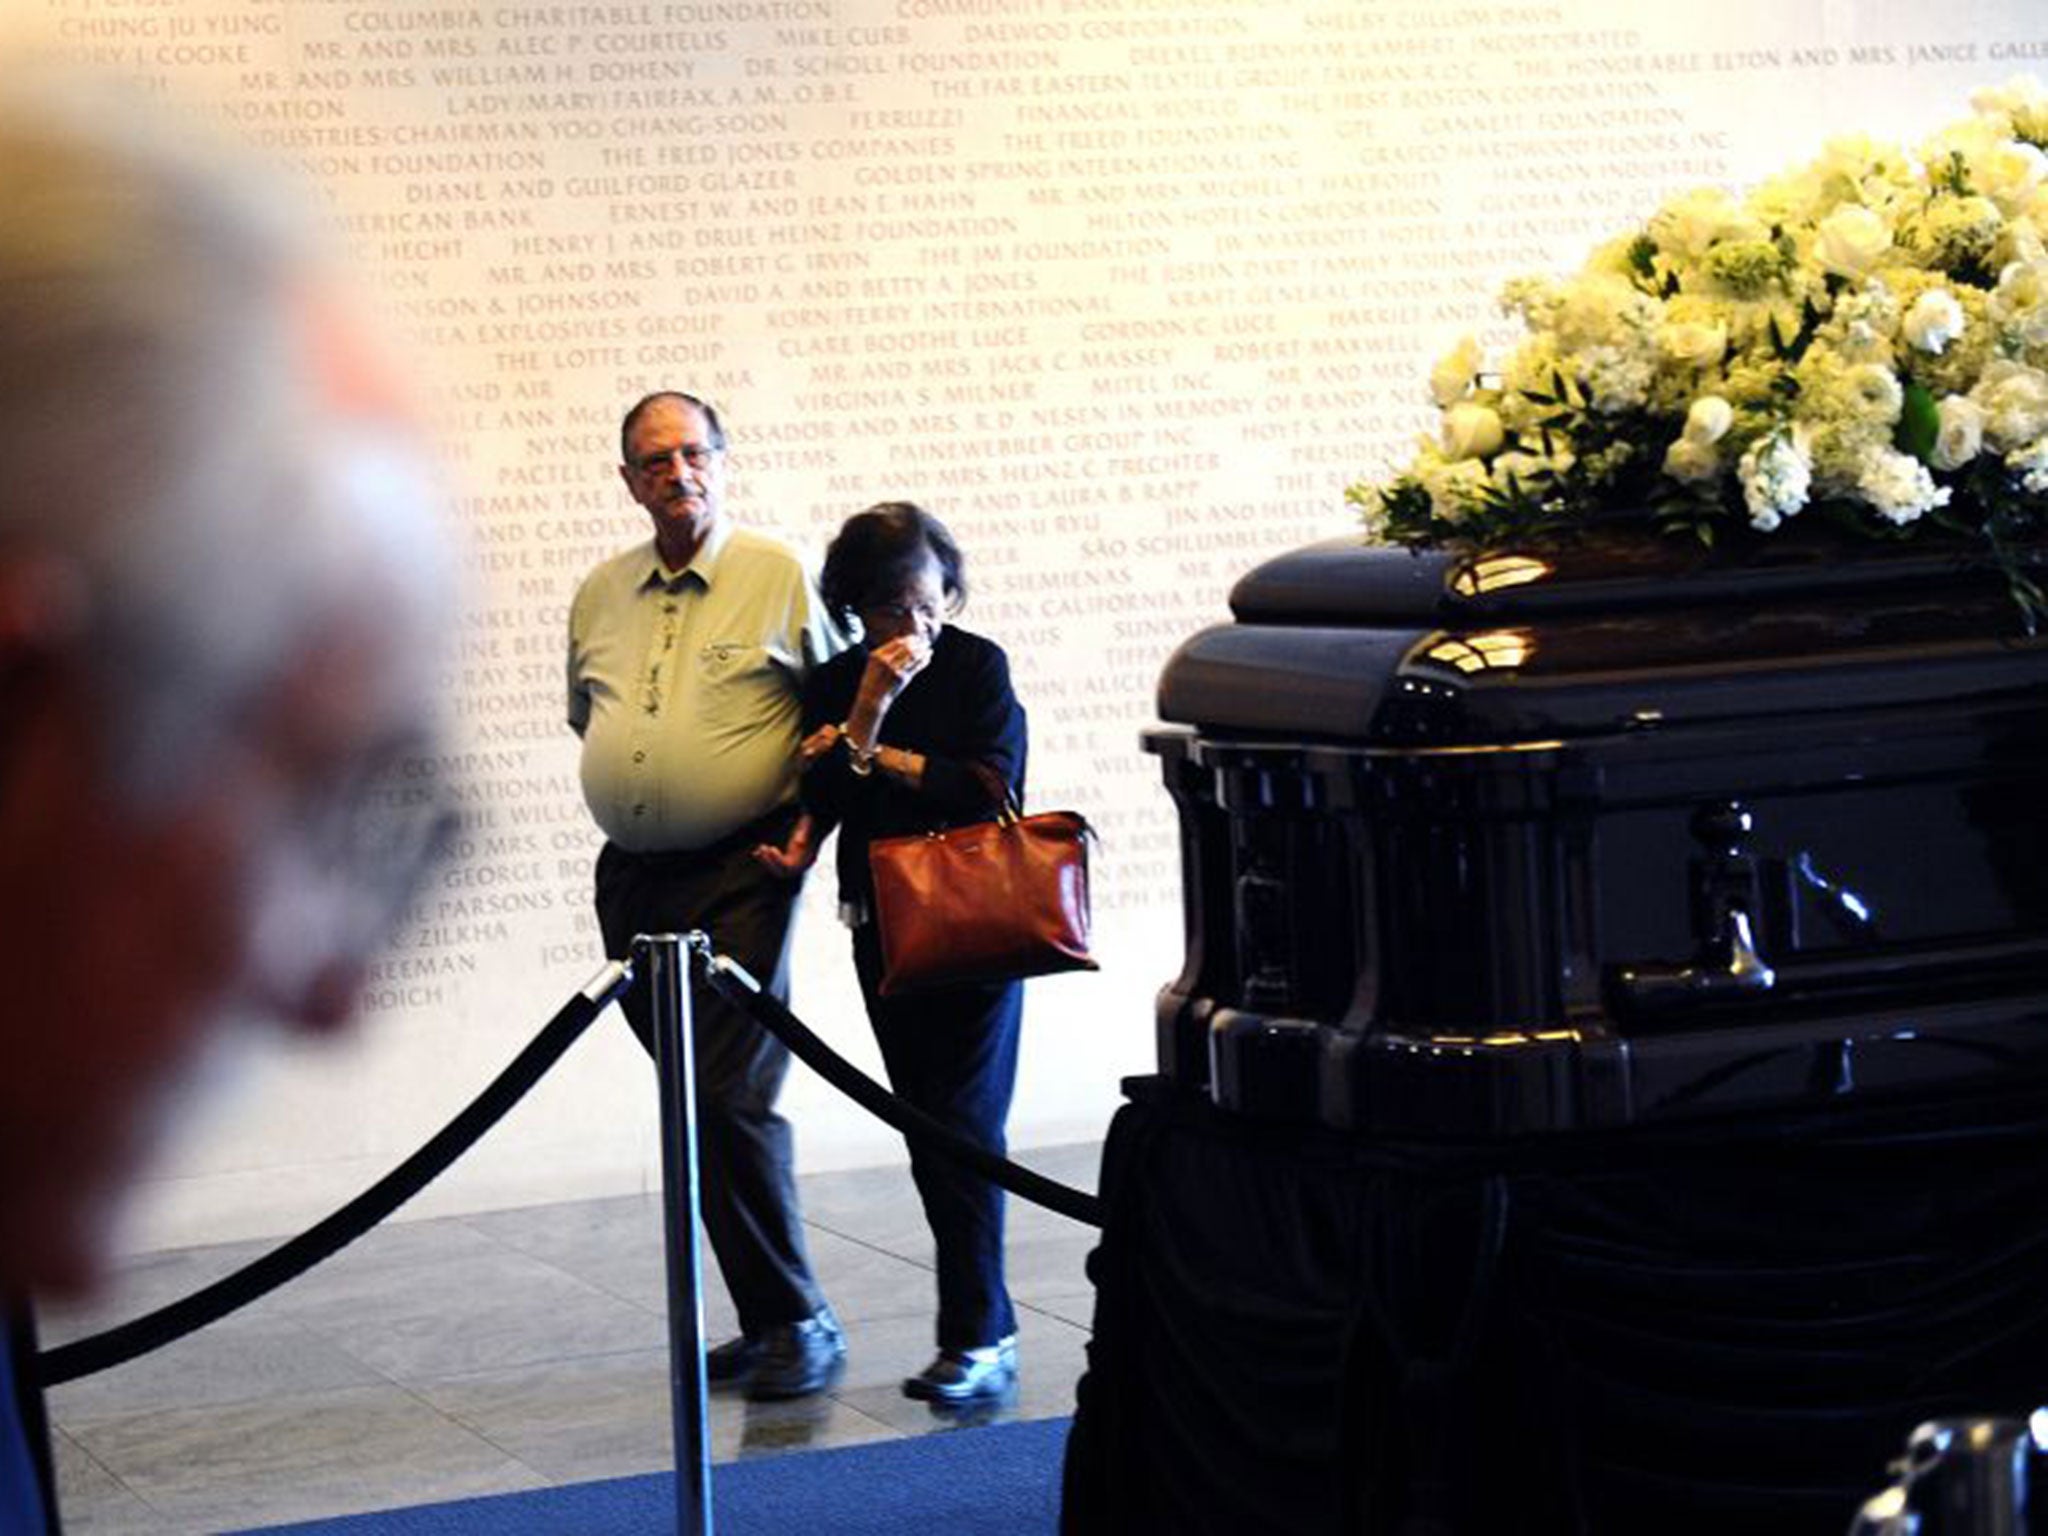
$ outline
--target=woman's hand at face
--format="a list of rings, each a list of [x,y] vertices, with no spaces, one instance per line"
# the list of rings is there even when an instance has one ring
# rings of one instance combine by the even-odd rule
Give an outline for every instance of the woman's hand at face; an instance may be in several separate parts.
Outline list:
[[[931,641],[912,633],[877,645],[869,654],[861,686],[878,703],[893,700],[928,663],[932,652]]]

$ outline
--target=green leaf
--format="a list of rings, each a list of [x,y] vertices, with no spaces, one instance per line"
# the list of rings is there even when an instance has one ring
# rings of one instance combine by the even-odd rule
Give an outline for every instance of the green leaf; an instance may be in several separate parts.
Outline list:
[[[1628,261],[1635,272],[1646,280],[1655,277],[1654,258],[1656,251],[1655,242],[1646,234],[1639,234],[1631,244],[1628,251]]]
[[[1931,465],[1939,431],[1939,413],[1933,394],[1923,385],[1917,382],[1906,385],[1899,421],[1895,431],[1894,444],[1900,451],[1910,455],[1922,463]]]

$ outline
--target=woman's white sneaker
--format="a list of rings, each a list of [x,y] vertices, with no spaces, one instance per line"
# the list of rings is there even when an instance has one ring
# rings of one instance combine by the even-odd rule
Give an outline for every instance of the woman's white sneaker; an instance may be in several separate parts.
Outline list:
[[[1010,1335],[993,1345],[963,1350],[942,1350],[923,1371],[904,1380],[902,1387],[905,1396],[928,1401],[960,1402],[1000,1395],[1015,1382],[1017,1371],[1016,1336]]]

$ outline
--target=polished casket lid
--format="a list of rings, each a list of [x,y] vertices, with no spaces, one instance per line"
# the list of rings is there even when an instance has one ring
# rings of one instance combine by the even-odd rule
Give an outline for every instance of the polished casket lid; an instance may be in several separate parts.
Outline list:
[[[1170,658],[1158,687],[1161,718],[1216,733],[1303,736],[1391,746],[1585,738],[1632,730],[1981,697],[2038,683],[2037,648],[2002,571],[1942,540],[1895,544],[1846,539],[1819,528],[1756,539],[1733,558],[1674,537],[1592,535],[1554,545],[1484,552],[1407,551],[1348,536],[1279,555],[1241,578],[1229,599],[1236,622],[1197,633]]]

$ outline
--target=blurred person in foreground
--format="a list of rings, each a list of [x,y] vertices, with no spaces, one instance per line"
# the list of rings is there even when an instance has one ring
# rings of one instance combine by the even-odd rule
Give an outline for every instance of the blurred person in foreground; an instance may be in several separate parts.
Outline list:
[[[798,555],[779,542],[735,523],[726,507],[727,438],[714,406],[689,394],[663,390],[637,401],[622,418],[620,477],[648,519],[650,538],[602,563],[581,582],[570,611],[567,722],[581,739],[580,777],[588,808],[606,838],[594,872],[595,909],[609,956],[625,958],[636,935],[701,930],[785,1003],[796,886],[763,870],[751,855],[758,842],[784,840],[796,820],[802,683],[813,668],[842,647]],[[836,1378],[845,1354],[844,1334],[812,1270],[799,1212],[792,1127],[774,1107],[789,1066],[788,1049],[731,1002],[703,994],[692,1012],[703,1222],[742,1331],[705,1354],[708,1379],[766,1401],[821,1392]],[[649,991],[636,985],[621,1000],[626,1019],[651,1056],[654,1050]]]
[[[820,581],[822,600],[837,617],[858,621],[859,643],[815,673],[804,695],[805,817],[787,841],[755,851],[767,867],[794,877],[814,861],[821,838],[837,828],[841,911],[852,928],[854,965],[891,1086],[901,1097],[986,1149],[1001,1154],[1017,1070],[1023,983],[947,986],[884,998],[878,990],[883,968],[867,851],[873,838],[927,833],[991,818],[1001,808],[1003,792],[1022,805],[1028,730],[1001,646],[949,623],[967,597],[964,562],[956,541],[936,516],[909,502],[886,502],[849,518],[828,549]],[[937,1356],[901,1384],[905,1395],[941,1404],[1001,1397],[1017,1376],[1016,1317],[1005,1281],[1002,1191],[912,1139],[910,1168],[936,1243]]]
[[[424,760],[449,576],[438,495],[385,377],[284,187],[159,115],[138,116],[107,82],[24,89],[22,68],[0,65],[0,1306],[19,1317],[28,1296],[83,1293],[105,1269],[113,1214],[189,1080],[258,1024],[329,1032],[348,1016],[375,948],[396,921],[442,822],[407,768]],[[0,1372],[0,1534],[55,1528],[35,1471],[33,1362],[24,1348]]]

